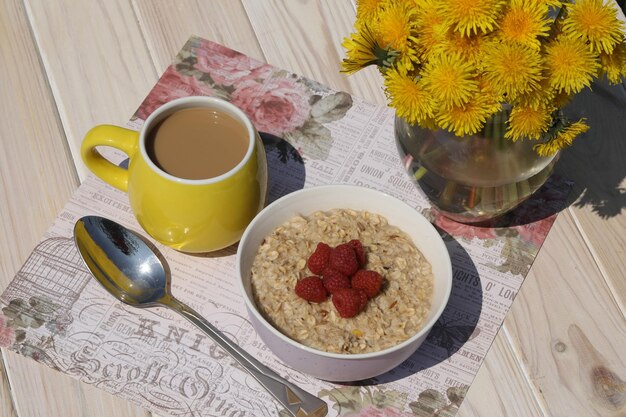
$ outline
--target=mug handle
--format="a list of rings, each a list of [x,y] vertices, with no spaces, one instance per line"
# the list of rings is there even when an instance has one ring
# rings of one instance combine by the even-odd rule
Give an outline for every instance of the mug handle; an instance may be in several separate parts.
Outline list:
[[[139,142],[139,132],[121,127],[110,125],[100,125],[93,128],[86,134],[81,146],[81,157],[88,168],[101,179],[116,188],[126,192],[128,188],[128,171],[112,163],[102,156],[95,146],[109,146],[120,150],[126,154],[131,159],[137,151]]]

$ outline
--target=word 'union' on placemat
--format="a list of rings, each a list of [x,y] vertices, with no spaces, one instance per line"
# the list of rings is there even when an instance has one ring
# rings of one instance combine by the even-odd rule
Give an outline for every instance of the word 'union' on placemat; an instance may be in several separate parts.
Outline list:
[[[207,257],[188,256],[156,243],[168,263],[172,274],[174,295],[191,305],[245,349],[278,372],[328,402],[331,416],[362,415],[375,411],[396,416],[455,415],[548,232],[565,202],[571,184],[554,178],[509,217],[508,227],[474,227],[455,223],[439,215],[409,179],[395,150],[392,109],[363,101],[201,38],[191,37],[128,123],[137,130],[150,113],[166,101],[190,95],[208,95],[226,98],[245,111],[261,133],[269,160],[269,201],[301,188],[327,184],[351,184],[379,189],[400,198],[430,218],[440,230],[452,257],[454,286],[448,306],[420,349],[400,366],[384,375],[351,385],[337,385],[300,374],[282,364],[259,339],[247,319],[243,301],[236,284],[234,246]],[[101,289],[83,265],[73,243],[72,232],[76,219],[93,214],[111,218],[141,233],[129,207],[127,196],[90,175],[80,186],[0,298],[0,345],[163,415],[184,416],[275,416],[284,413],[264,390],[227,355],[187,322],[164,309],[137,310],[119,303]],[[115,151],[107,155],[119,163],[124,157]]]

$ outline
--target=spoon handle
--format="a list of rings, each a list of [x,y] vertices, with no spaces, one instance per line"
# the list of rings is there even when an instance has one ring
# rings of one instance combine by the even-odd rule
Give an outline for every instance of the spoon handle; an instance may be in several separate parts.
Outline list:
[[[254,377],[272,396],[294,416],[299,417],[309,416],[314,417],[325,417],[328,412],[327,403],[288,381],[264,365],[228,338],[219,330],[194,310],[174,297],[170,297],[168,300],[164,300],[163,304],[176,311],[207,334],[213,340],[217,343]]]

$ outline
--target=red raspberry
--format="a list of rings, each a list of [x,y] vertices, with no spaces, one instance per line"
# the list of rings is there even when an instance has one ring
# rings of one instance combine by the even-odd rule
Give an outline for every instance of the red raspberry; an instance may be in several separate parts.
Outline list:
[[[350,318],[355,316],[367,305],[367,295],[363,290],[351,288],[347,288],[341,289],[332,294],[332,301],[337,311],[342,318]]]
[[[308,267],[311,272],[318,275],[322,274],[324,270],[328,264],[330,254],[332,250],[330,246],[322,242],[317,244],[316,250],[312,253],[307,262]]]
[[[326,300],[328,294],[324,286],[321,278],[317,276],[310,276],[305,278],[298,280],[295,287],[295,293],[300,297],[308,301],[316,303],[320,303]]]
[[[382,284],[382,279],[381,275],[377,272],[369,270],[358,270],[352,277],[351,282],[352,288],[361,289],[366,293],[369,298],[375,297],[380,291]]]
[[[333,269],[329,267],[324,270],[322,281],[324,286],[329,293],[332,294],[337,290],[343,288],[350,288],[351,284],[350,278]]]
[[[367,262],[365,251],[363,246],[360,240],[356,239],[349,241],[348,244],[354,249],[357,259],[358,263],[361,268],[365,266]]]
[[[340,245],[339,245],[332,250],[329,257],[329,266],[346,276],[350,276],[358,270],[358,263],[355,252],[351,245],[345,243]]]

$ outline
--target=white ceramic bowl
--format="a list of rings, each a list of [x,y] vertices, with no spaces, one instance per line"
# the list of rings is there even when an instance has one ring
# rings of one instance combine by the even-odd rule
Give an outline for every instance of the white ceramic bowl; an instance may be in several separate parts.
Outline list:
[[[244,233],[239,245],[237,255],[237,272],[251,323],[261,338],[279,359],[294,369],[324,380],[337,382],[356,381],[374,377],[392,369],[409,357],[420,346],[446,306],[451,291],[452,281],[451,261],[444,243],[435,228],[417,211],[400,200],[378,191],[361,187],[340,185],[331,185],[308,188],[293,192],[271,203],[255,217]],[[342,354],[325,352],[305,346],[289,338],[274,328],[261,314],[256,307],[252,293],[250,281],[250,271],[254,258],[263,239],[276,228],[297,214],[308,215],[318,210],[328,210],[333,208],[346,208],[369,211],[386,217],[391,224],[399,227],[411,237],[418,248],[431,264],[434,275],[434,290],[431,308],[424,327],[409,339],[395,346],[381,351],[361,354]]]

